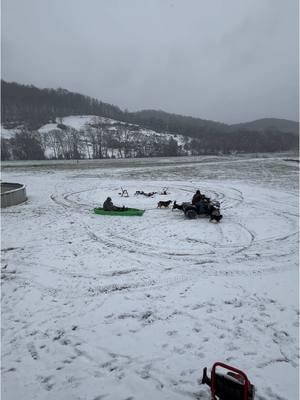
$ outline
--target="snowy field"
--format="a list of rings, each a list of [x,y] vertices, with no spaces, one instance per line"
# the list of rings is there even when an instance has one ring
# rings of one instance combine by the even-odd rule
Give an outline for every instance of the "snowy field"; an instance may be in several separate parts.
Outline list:
[[[159,400],[210,399],[208,387],[199,385],[198,380],[205,366],[210,368],[215,361],[222,361],[244,370],[255,385],[258,400],[295,400],[299,398],[298,377],[299,350],[298,346],[299,294],[298,269],[298,163],[278,157],[256,159],[244,158],[204,158],[190,163],[169,161],[148,163],[116,162],[72,166],[8,167],[2,169],[2,181],[26,183],[28,200],[24,205],[2,209],[2,400],[9,400],[143,400]],[[220,224],[209,223],[208,219],[186,220],[180,210],[156,209],[158,200],[189,201],[197,188],[221,203],[223,218]],[[93,214],[92,208],[101,204],[109,194],[116,204],[146,209],[143,217],[107,217]],[[133,195],[136,190],[160,192],[165,185],[171,195],[149,198]],[[118,194],[121,186],[129,191],[130,198],[121,198]]]

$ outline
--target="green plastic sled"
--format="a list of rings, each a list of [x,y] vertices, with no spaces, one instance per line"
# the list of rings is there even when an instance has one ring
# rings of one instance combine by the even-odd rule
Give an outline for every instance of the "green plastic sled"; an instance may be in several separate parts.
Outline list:
[[[94,212],[97,214],[101,215],[116,216],[141,216],[144,214],[145,210],[143,210],[132,208],[128,208],[127,210],[123,211],[106,211],[102,208],[94,208]]]

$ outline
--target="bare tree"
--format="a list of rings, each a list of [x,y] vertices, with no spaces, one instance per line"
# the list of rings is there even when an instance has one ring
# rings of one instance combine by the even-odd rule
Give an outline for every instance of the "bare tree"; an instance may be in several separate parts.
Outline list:
[[[1,138],[1,160],[3,161],[10,160],[11,156],[10,151],[9,139],[5,139]]]
[[[37,132],[32,132],[27,130],[23,128],[20,132],[16,133],[15,137],[11,139],[13,147],[13,155],[14,159],[23,160],[38,160],[45,159],[44,153],[39,141],[39,136]]]

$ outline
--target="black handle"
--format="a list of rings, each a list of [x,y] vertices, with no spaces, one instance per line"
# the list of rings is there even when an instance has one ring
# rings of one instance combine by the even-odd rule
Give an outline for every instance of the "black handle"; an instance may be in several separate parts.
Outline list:
[[[202,384],[206,384],[211,387],[211,380],[207,375],[207,369],[206,367],[203,369]]]

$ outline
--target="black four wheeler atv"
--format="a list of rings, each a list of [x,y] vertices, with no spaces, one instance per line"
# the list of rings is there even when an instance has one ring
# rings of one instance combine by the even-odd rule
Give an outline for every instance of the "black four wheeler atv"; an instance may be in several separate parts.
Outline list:
[[[207,216],[209,217],[211,222],[220,222],[220,220],[224,217],[221,215],[220,208],[220,203],[216,201],[211,201],[209,202],[204,202],[198,205],[197,206],[190,203],[183,203],[179,206],[175,203],[173,207],[174,208],[180,208],[188,219],[194,219],[198,217],[199,216]]]

